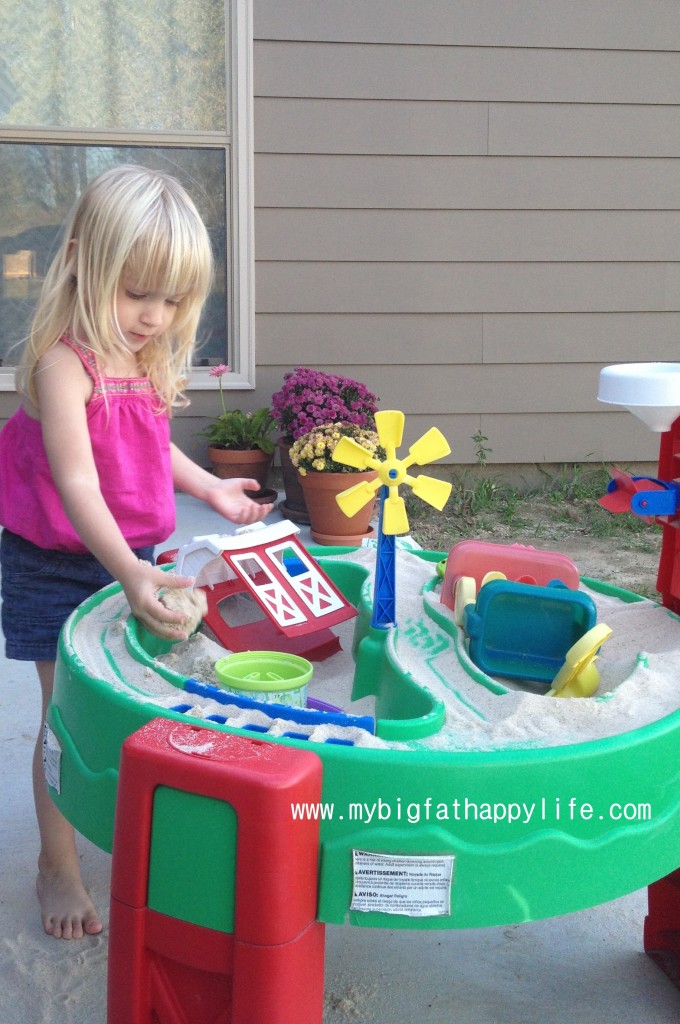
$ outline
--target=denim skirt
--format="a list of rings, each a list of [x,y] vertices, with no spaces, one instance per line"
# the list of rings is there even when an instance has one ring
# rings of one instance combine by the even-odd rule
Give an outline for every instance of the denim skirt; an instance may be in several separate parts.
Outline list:
[[[101,588],[113,582],[113,577],[93,555],[47,550],[41,548],[4,528],[0,540],[0,553],[2,612],[2,629],[5,639],[6,658],[28,661],[55,661],[59,634],[67,618],[77,606]],[[153,545],[134,550],[139,558],[153,562]]]

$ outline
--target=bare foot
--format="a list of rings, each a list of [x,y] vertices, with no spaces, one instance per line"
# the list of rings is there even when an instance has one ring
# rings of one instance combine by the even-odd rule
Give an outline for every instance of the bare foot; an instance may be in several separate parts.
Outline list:
[[[40,872],[37,879],[37,893],[41,908],[43,926],[46,933],[56,938],[71,939],[79,939],[86,935],[96,935],[102,931],[103,925],[79,877],[52,875]]]

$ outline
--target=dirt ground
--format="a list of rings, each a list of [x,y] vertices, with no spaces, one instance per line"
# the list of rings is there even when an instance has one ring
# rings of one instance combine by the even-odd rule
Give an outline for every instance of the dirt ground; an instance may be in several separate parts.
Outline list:
[[[608,537],[587,535],[562,529],[558,531],[550,545],[544,542],[544,538],[537,539],[520,535],[521,531],[516,531],[510,542],[531,543],[536,547],[548,546],[570,557],[579,569],[580,574],[653,598],[657,595],[656,584],[661,538],[660,533],[655,534],[657,543],[651,551],[647,545],[622,547],[619,536]]]
[[[526,499],[508,522],[502,511],[486,510],[478,515],[464,520],[449,519],[446,525],[429,518],[412,523],[412,534],[423,547],[444,551],[461,539],[472,537],[506,544],[519,543],[563,553],[573,560],[582,576],[590,577],[653,599],[657,598],[656,581],[661,545],[661,529],[655,524],[622,522],[622,517],[616,517],[617,522],[607,523],[604,517],[610,515],[599,509],[594,511],[586,502],[566,503],[558,506],[540,499]]]

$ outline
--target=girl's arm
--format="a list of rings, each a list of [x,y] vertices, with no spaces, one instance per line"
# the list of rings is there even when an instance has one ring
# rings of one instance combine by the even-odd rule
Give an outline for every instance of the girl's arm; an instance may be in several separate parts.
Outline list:
[[[260,505],[252,500],[245,494],[245,490],[259,490],[259,485],[256,480],[242,478],[220,479],[200,467],[172,444],[171,451],[174,484],[177,488],[205,502],[224,517],[239,525],[248,525],[263,519],[273,508],[272,504]]]
[[[191,580],[175,576],[138,559],[127,544],[102,495],[87,424],[86,407],[91,391],[91,385],[76,354],[64,345],[58,344],[48,351],[39,361],[36,381],[42,434],[52,474],[67,516],[85,545],[123,587],[133,614],[153,633],[164,638],[176,640],[187,636],[181,625],[184,619],[181,613],[168,611],[157,598],[159,587],[187,587]]]

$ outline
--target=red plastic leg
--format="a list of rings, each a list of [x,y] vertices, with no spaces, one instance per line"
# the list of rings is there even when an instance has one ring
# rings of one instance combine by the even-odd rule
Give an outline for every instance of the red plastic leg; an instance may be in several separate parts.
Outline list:
[[[114,838],[109,949],[108,1024],[306,1024],[321,1024],[323,1011],[324,926],[316,920],[318,869],[318,822],[293,820],[290,802],[318,802],[321,795],[321,760],[311,751],[304,751],[159,718],[134,734],[123,745]],[[229,803],[237,817],[233,934],[203,926],[158,911],[147,905],[153,835],[154,793],[160,786]],[[206,900],[220,879],[206,879]]]
[[[137,1024],[142,1022],[174,1024],[232,1024],[233,936],[174,919],[145,908],[137,909],[112,898],[110,914],[108,1024]]]
[[[644,923],[644,949],[649,955],[668,976],[676,987],[680,989],[680,868],[648,887],[648,905],[649,911]],[[663,605],[676,614],[680,613],[680,529],[677,516],[663,523],[662,543],[657,583]],[[658,478],[667,481],[677,479],[680,463],[680,416],[667,431],[661,434],[658,467]]]
[[[675,986],[680,989],[680,868],[668,876],[659,880],[648,887],[648,905],[649,911],[644,924],[644,950],[668,976]]]

